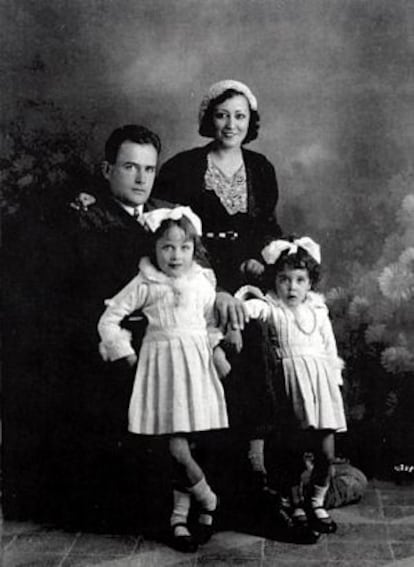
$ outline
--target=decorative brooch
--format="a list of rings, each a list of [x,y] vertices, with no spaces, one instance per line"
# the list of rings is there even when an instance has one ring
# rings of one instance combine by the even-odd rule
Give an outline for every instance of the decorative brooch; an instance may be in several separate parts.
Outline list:
[[[89,207],[90,206],[96,202],[96,198],[92,195],[84,192],[81,192],[76,198],[73,202],[70,203],[70,207],[76,209],[74,210],[83,211],[87,211]]]

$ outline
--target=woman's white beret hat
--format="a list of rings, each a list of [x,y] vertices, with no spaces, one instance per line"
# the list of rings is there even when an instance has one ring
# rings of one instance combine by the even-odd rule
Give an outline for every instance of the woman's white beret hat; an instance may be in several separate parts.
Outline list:
[[[248,86],[241,82],[236,80],[227,79],[215,83],[211,85],[208,91],[204,96],[201,102],[199,112],[199,124],[201,124],[210,102],[218,97],[227,90],[232,89],[244,95],[248,101],[251,110],[257,111],[257,100],[256,98]]]

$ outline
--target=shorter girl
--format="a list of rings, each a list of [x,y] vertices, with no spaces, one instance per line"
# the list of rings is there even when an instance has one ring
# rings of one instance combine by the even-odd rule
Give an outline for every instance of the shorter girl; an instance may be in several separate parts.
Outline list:
[[[320,248],[309,236],[296,240],[276,240],[267,245],[261,253],[266,263],[266,287],[269,291],[264,295],[259,289],[246,286],[235,295],[240,299],[245,299],[250,295],[256,298],[244,301],[249,317],[269,322],[274,332],[274,356],[281,366],[281,373],[274,372],[273,380],[282,381],[284,399],[277,399],[273,417],[283,441],[283,451],[278,454],[284,470],[281,492],[289,495],[291,508],[291,523],[299,537],[311,532],[335,532],[336,525],[324,507],[324,501],[329,485],[334,454],[334,432],[346,430],[346,423],[340,387],[342,383],[341,371],[342,363],[337,354],[336,344],[326,305],[322,296],[312,291],[319,278],[320,264]],[[262,476],[262,488],[267,486],[267,477],[264,459],[264,437],[251,430],[250,435],[249,459],[255,473]],[[310,490],[306,503],[301,488],[301,476],[304,470],[304,455],[307,451],[313,453],[313,467]],[[281,413],[285,402],[286,411]],[[280,391],[279,384],[275,389]]]
[[[192,455],[194,433],[229,427],[223,388],[213,361],[213,356],[220,364],[227,363],[218,344],[223,335],[214,326],[213,309],[215,298],[215,278],[212,271],[201,267],[197,262],[203,251],[200,241],[201,221],[187,206],[171,209],[159,209],[145,214],[146,224],[153,233],[153,246],[151,255],[140,260],[138,275],[112,299],[106,302],[107,307],[98,324],[103,349],[111,361],[123,358],[133,367],[137,362],[137,356],[132,347],[128,333],[121,326],[122,319],[136,310],[140,310],[147,317],[148,325],[140,352],[129,408],[129,432],[142,435],[167,435],[176,473],[173,510],[170,520],[172,545],[181,551],[194,552],[198,544],[206,542],[212,534],[213,516],[217,506],[217,497],[208,484],[201,468]],[[187,523],[192,497],[198,505],[197,534],[192,535]]]

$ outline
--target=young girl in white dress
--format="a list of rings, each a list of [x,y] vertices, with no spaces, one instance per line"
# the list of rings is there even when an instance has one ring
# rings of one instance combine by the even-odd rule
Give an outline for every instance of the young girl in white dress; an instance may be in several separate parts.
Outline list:
[[[329,533],[336,531],[336,525],[324,507],[324,501],[329,485],[334,454],[334,433],[347,430],[341,389],[342,379],[342,362],[337,353],[336,343],[324,297],[312,290],[320,277],[320,246],[307,236],[297,240],[276,240],[267,245],[261,253],[266,263],[267,292],[265,296],[259,289],[246,286],[235,295],[240,299],[245,299],[245,306],[250,317],[268,321],[273,328],[275,339],[274,356],[283,370],[273,378],[282,382],[284,401],[279,399],[274,412],[284,416],[284,423],[280,423],[284,445],[283,457],[279,452],[280,466],[284,468],[282,494],[288,494],[290,499],[291,526],[303,537],[306,532]],[[264,438],[250,431],[249,460],[258,473],[263,476],[263,487],[267,483],[264,456]],[[304,468],[304,452],[312,452],[314,460],[309,497],[305,503],[301,487],[301,478]],[[282,412],[283,402],[287,405],[287,412]]]
[[[128,430],[132,433],[142,435],[167,435],[176,473],[173,509],[170,520],[172,545],[181,551],[194,552],[198,544],[206,542],[212,534],[213,516],[217,506],[217,497],[207,482],[203,470],[193,457],[192,450],[195,432],[204,432],[229,427],[223,388],[219,376],[223,377],[230,369],[219,344],[222,334],[215,326],[213,309],[215,298],[215,278],[212,270],[201,267],[197,260],[202,255],[201,234],[201,221],[187,206],[171,209],[158,209],[145,214],[146,225],[153,233],[153,249],[151,254],[140,261],[138,275],[114,297],[106,302],[107,307],[98,324],[98,330],[102,340],[101,346],[110,360],[125,359],[130,366],[138,365],[129,406]],[[132,347],[128,332],[121,328],[122,319],[138,309],[147,317],[148,324],[138,359]],[[189,530],[188,518],[192,497],[198,506],[198,519],[194,533]]]

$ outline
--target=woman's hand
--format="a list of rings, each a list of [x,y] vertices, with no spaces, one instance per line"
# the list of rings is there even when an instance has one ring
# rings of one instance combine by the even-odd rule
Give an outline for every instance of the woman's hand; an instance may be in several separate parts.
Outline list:
[[[265,269],[264,265],[257,260],[253,259],[248,259],[243,262],[240,266],[240,271],[244,274],[249,276],[253,276],[255,278],[259,278],[263,274]]]
[[[221,291],[216,293],[215,309],[218,319],[218,326],[226,330],[229,325],[230,328],[235,330],[240,329],[244,329],[244,325],[249,319],[247,312],[242,302],[234,297],[228,292]]]
[[[242,349],[243,345],[243,343],[242,334],[240,330],[237,330],[229,329],[225,335],[223,340],[225,344],[230,346],[232,350],[233,350],[237,353],[240,353]]]
[[[123,361],[131,368],[133,368],[136,366],[138,359],[137,355],[136,354],[132,354],[120,359]]]

